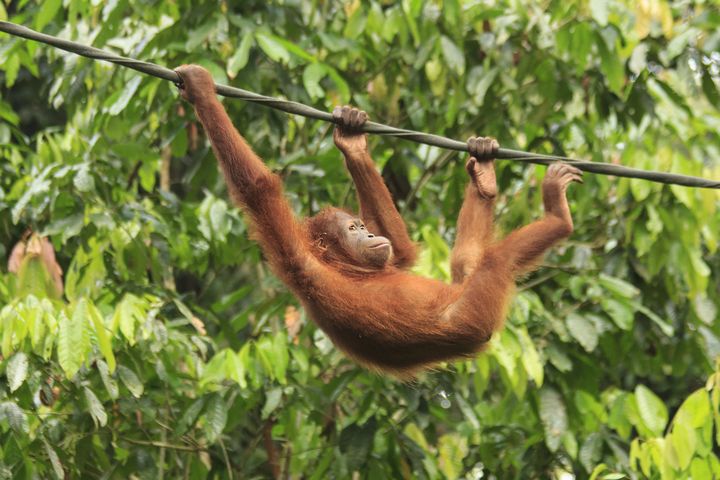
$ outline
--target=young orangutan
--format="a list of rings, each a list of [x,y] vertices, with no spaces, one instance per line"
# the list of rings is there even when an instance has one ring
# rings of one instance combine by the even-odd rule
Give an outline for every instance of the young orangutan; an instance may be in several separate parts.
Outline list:
[[[573,225],[565,193],[570,182],[581,181],[581,171],[567,164],[551,164],[542,185],[545,217],[513,232],[500,242],[493,239],[493,204],[496,192],[493,158],[499,147],[494,139],[472,138],[467,142],[471,155],[465,166],[471,178],[458,219],[457,238],[452,255],[452,285],[407,273],[416,258],[415,247],[368,152],[365,134],[359,128],[368,120],[365,113],[349,107],[337,107],[332,114],[337,122],[333,139],[345,157],[346,164],[356,186],[360,205],[360,218],[332,206],[301,223],[295,217],[283,193],[281,179],[263,164],[232,124],[216,95],[212,76],[202,67],[190,64],[176,69],[182,81],[181,96],[191,102],[210,140],[233,199],[243,208],[274,272],[290,287],[315,321],[341,350],[366,367],[405,377],[438,362],[472,355],[483,349],[493,332],[502,327],[517,275],[528,271],[552,245],[571,234]]]

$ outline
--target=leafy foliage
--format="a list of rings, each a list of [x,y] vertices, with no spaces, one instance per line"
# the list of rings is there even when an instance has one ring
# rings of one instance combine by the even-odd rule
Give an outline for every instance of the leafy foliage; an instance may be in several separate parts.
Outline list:
[[[231,206],[211,152],[191,113],[169,83],[2,34],[0,52],[0,256],[7,258],[29,229],[50,239],[64,274],[64,296],[54,291],[48,264],[26,255],[21,272],[0,272],[0,478],[257,478],[284,474],[298,478],[461,478],[561,478],[567,471],[581,478],[711,478],[720,476],[720,326],[715,321],[719,305],[718,192],[587,175],[585,185],[570,192],[576,230],[570,242],[554,250],[543,268],[521,284],[506,327],[486,354],[403,384],[361,370],[337,352],[263,263],[239,213]],[[551,153],[720,179],[720,16],[713,1],[425,1],[167,2],[30,1],[0,3],[0,18],[126,55],[172,66],[193,62],[206,66],[219,82],[303,102],[329,112],[335,104],[357,104],[379,121],[462,139],[472,135],[495,135],[504,147]],[[416,272],[444,279],[465,177],[458,154],[394,139],[371,137],[374,156],[423,251]],[[352,190],[327,125],[236,101],[225,101],[232,118],[260,155],[282,176],[299,214],[313,213],[326,203],[353,205]],[[500,225],[507,232],[540,214],[539,182],[543,168],[498,161]]]

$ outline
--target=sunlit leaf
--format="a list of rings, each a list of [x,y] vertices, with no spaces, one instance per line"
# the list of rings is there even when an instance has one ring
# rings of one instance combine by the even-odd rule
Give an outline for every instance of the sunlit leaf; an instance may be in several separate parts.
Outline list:
[[[617,52],[614,48],[609,48],[602,37],[598,36],[597,46],[599,51],[601,69],[604,75],[609,88],[618,94],[622,93],[625,81],[624,65]]]
[[[266,396],[265,403],[263,407],[261,417],[266,420],[275,410],[279,405],[282,398],[282,389],[278,388],[274,388],[266,392]]]
[[[85,399],[86,399],[88,410],[91,415],[96,426],[105,426],[107,423],[107,414],[102,404],[92,390],[88,388],[84,388]]]
[[[18,434],[27,434],[29,430],[28,418],[24,411],[14,402],[10,401],[6,401],[1,403],[0,404],[0,421],[3,419],[7,420],[11,428]]]
[[[456,434],[447,434],[440,437],[438,441],[438,453],[439,457],[438,461],[439,467],[446,478],[458,478],[463,470],[462,460],[464,459],[468,452],[467,439]]]
[[[50,461],[50,465],[52,466],[54,475],[59,479],[65,478],[65,472],[62,464],[56,452],[52,447],[47,441],[43,439],[43,443],[46,452]]]
[[[46,0],[41,3],[41,7],[35,17],[34,28],[39,31],[42,31],[45,26],[55,17],[62,4],[62,0]]]
[[[590,352],[594,350],[598,343],[598,333],[593,323],[588,319],[576,313],[571,313],[566,320],[569,332],[583,347],[586,351]]]
[[[6,368],[6,373],[10,390],[12,392],[18,389],[23,383],[27,377],[28,373],[28,366],[29,364],[27,355],[22,352],[17,352],[8,360]]]
[[[248,33],[243,36],[243,38],[232,56],[229,58],[226,69],[228,77],[234,78],[240,70],[241,70],[247,65],[250,49],[253,43],[254,38],[252,34]]]
[[[90,345],[90,339],[88,325],[90,319],[87,313],[87,305],[83,298],[75,307],[71,316],[67,316],[65,312],[61,312],[59,317],[58,334],[58,360],[65,373],[68,378],[72,378],[77,372],[85,361]]]
[[[118,365],[117,372],[121,381],[126,386],[133,396],[137,398],[141,397],[144,391],[144,386],[135,372],[128,368],[122,365]]]
[[[265,54],[271,59],[276,62],[288,63],[290,60],[290,55],[283,45],[272,36],[262,32],[257,32],[255,35],[258,44]]]
[[[567,414],[563,400],[559,393],[555,389],[546,386],[541,389],[539,399],[539,413],[545,432],[545,443],[551,451],[556,451],[560,445],[560,441],[568,426]]]
[[[97,360],[97,367],[101,377],[101,379],[111,399],[115,399],[119,398],[119,390],[117,382],[112,376],[108,365],[102,360]]]
[[[677,456],[680,469],[685,469],[689,466],[695,452],[697,437],[694,428],[690,424],[680,421],[675,421],[674,423],[672,432],[670,436],[670,442]]]
[[[139,75],[136,75],[128,81],[119,97],[109,106],[108,111],[109,115],[117,115],[123,111],[127,106],[131,99],[135,94],[143,78]]]
[[[667,409],[661,399],[656,396],[650,389],[641,384],[635,388],[635,395],[637,404],[638,412],[644,424],[655,436],[661,436],[668,422],[668,414]]]
[[[89,305],[88,308],[91,319],[92,319],[95,336],[99,350],[106,359],[110,374],[115,371],[115,356],[112,348],[111,333],[105,324],[105,322],[99,310],[93,305]]]
[[[440,39],[442,53],[448,65],[456,74],[461,75],[465,72],[465,59],[463,51],[448,37],[443,35]]]
[[[603,446],[602,437],[597,433],[592,433],[583,442],[579,452],[579,460],[588,472],[592,472],[593,469],[600,457],[602,452],[602,444]]]
[[[214,442],[220,435],[225,427],[227,420],[227,410],[224,400],[218,395],[214,395],[208,404],[205,413],[205,431],[210,442]]]

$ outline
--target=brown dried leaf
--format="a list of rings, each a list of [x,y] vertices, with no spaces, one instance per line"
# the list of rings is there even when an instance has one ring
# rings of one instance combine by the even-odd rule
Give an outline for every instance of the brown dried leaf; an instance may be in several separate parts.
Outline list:
[[[30,244],[27,251],[30,251],[30,246],[35,238],[39,239],[40,256],[45,266],[52,277],[56,289],[59,295],[62,295],[64,288],[62,277],[63,273],[62,269],[57,262],[54,249],[47,237],[37,237],[33,235],[30,240]]]
[[[8,265],[8,271],[12,273],[17,274],[19,270],[21,263],[25,256],[25,247],[26,245],[24,241],[19,241],[14,247],[9,258]]]
[[[29,232],[25,234],[23,239],[16,244],[11,253],[8,263],[8,271],[15,274],[19,272],[21,265],[26,258],[31,257],[39,257],[43,265],[52,278],[55,289],[58,296],[62,296],[64,289],[62,277],[63,272],[56,260],[55,251],[50,241],[45,237],[41,237],[37,234]]]
[[[299,340],[298,335],[302,325],[300,313],[294,306],[291,305],[286,307],[284,318],[285,324],[289,334],[294,344],[297,344]]]
[[[192,316],[191,321],[191,323],[196,330],[197,330],[199,334],[203,336],[207,335],[207,331],[206,330],[203,322],[198,317],[194,316]]]

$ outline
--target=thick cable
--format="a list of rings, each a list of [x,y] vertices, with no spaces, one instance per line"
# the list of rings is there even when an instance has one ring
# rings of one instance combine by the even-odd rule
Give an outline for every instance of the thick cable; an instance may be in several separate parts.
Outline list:
[[[601,162],[587,162],[561,156],[538,154],[504,148],[500,148],[496,158],[548,165],[556,161],[570,162],[579,169],[588,172],[614,176],[649,180],[655,182],[693,187],[720,189],[720,182],[693,176],[645,170]],[[82,56],[97,60],[103,60],[179,84],[182,82],[177,73],[170,69],[159,65],[122,56],[103,50],[38,32],[18,24],[0,20],[0,31],[16,36],[43,43]],[[221,95],[259,104],[289,113],[324,121],[334,123],[332,114],[300,103],[262,95],[235,87],[216,84],[216,92]],[[363,126],[363,132],[397,137],[423,144],[459,151],[468,152],[467,143],[437,135],[398,128],[370,121]]]

